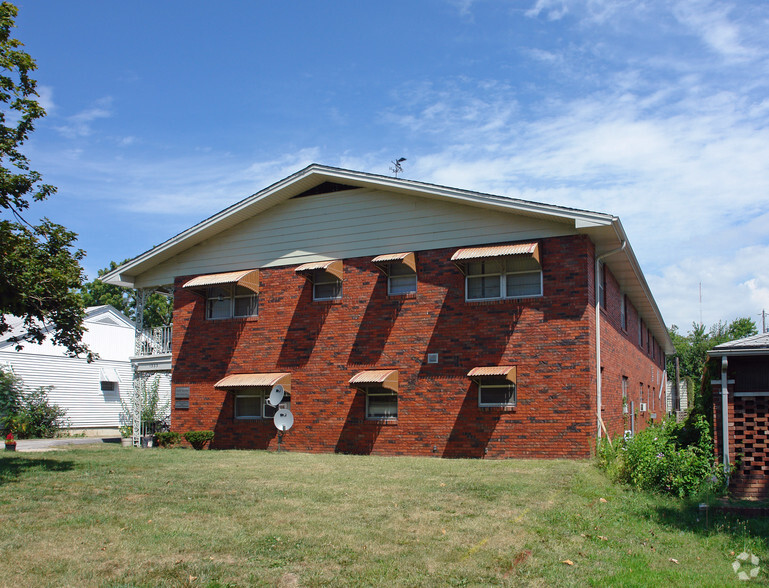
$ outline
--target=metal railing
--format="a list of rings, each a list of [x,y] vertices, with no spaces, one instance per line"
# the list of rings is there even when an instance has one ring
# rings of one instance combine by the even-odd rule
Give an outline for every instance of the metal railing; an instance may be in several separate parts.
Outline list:
[[[142,356],[148,356],[170,354],[172,351],[172,325],[166,325],[142,331],[138,336],[137,355]]]

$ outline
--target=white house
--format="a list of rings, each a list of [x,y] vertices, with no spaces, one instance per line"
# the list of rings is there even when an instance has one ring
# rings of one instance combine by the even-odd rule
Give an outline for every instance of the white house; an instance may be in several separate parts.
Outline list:
[[[120,398],[127,404],[133,387],[133,371],[131,361],[135,348],[135,324],[111,305],[87,307],[83,342],[100,357],[90,364],[83,358],[68,357],[63,347],[55,345],[48,338],[41,344],[25,343],[22,350],[16,351],[14,342],[8,340],[21,333],[21,320],[12,318],[10,322],[13,328],[0,342],[0,365],[22,379],[26,389],[35,389],[42,386],[52,386],[49,396],[50,401],[65,409],[69,427],[74,431],[83,431],[90,435],[115,434],[123,411]],[[168,398],[170,393],[170,376],[161,374],[161,397]]]

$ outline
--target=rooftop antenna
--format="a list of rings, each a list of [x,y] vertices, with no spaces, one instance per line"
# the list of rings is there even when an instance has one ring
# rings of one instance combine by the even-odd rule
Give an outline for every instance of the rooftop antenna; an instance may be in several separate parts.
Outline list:
[[[397,179],[398,174],[403,172],[402,163],[406,161],[406,157],[402,157],[390,162],[394,165],[390,169],[394,174]]]

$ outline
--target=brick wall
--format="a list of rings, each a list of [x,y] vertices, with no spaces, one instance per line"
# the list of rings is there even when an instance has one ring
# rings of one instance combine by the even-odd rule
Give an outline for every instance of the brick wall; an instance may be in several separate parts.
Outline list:
[[[278,434],[271,421],[235,421],[232,392],[214,389],[214,384],[225,375],[236,373],[291,372],[291,407],[296,424],[283,438],[284,448],[305,451],[481,457],[589,457],[595,435],[595,391],[592,286],[593,249],[587,236],[573,236],[540,240],[544,287],[544,297],[496,302],[464,302],[464,277],[450,260],[455,248],[417,252],[418,294],[388,298],[386,277],[371,263],[371,257],[344,259],[343,298],[336,302],[313,302],[311,284],[294,272],[294,266],[261,269],[260,317],[247,319],[205,320],[204,298],[180,287],[191,275],[176,279],[174,322],[174,385],[190,387],[190,409],[173,409],[173,430],[215,429],[214,447],[275,448]],[[385,422],[365,420],[365,394],[349,386],[349,378],[364,369],[399,369],[398,421]],[[476,385],[465,376],[472,367],[513,364],[517,367],[518,403],[514,409],[479,409]],[[627,352],[618,343],[606,356],[611,371]],[[427,353],[439,353],[439,363],[427,364]],[[623,429],[612,421],[613,430]]]

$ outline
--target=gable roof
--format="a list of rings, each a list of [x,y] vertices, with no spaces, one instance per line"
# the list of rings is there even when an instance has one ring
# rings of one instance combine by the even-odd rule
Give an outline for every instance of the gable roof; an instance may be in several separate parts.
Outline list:
[[[136,328],[133,322],[121,312],[111,305],[99,305],[99,306],[86,307],[84,323],[107,322],[115,326],[126,327],[132,329]],[[26,333],[24,322],[22,318],[10,315],[6,315],[6,321],[11,328],[3,334],[2,340],[0,340],[0,349],[15,345],[17,337],[23,337]],[[53,323],[47,321],[44,325],[44,329],[47,333],[53,326]]]
[[[615,250],[625,244],[623,251],[606,258],[605,262],[667,354],[673,353],[674,349],[660,312],[647,284],[618,217],[612,215],[494,195],[426,183],[314,164],[307,167],[228,207],[102,276],[103,282],[128,287],[135,287],[136,278],[177,255],[285,201],[326,191],[330,192],[354,188],[374,189],[409,196],[464,205],[562,224],[579,233],[588,235],[595,245],[597,254]],[[168,284],[154,284],[162,288]]]
[[[709,357],[716,357],[736,355],[760,355],[769,354],[769,333],[762,333],[718,345],[711,350],[707,352]]]

